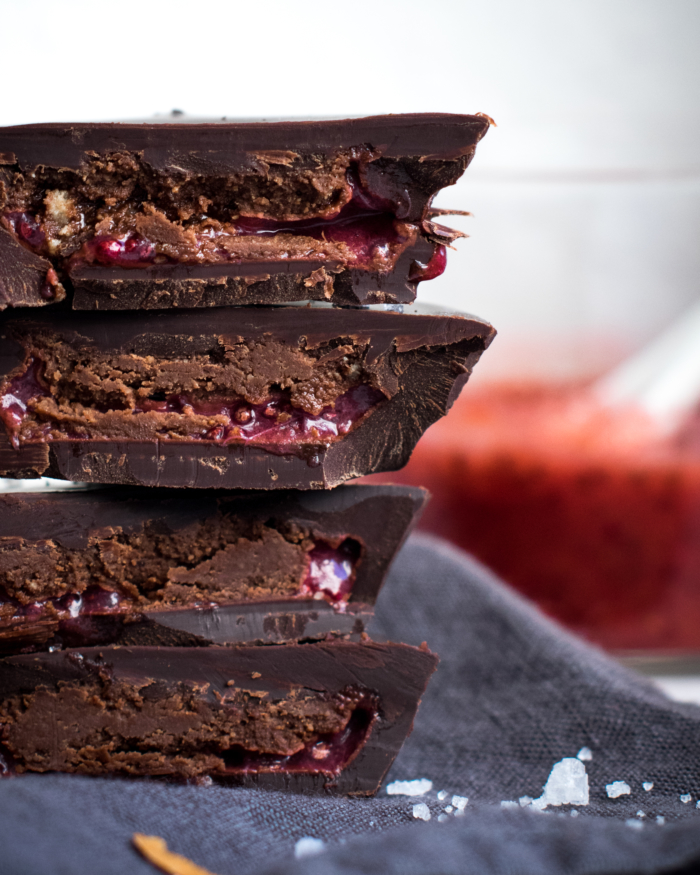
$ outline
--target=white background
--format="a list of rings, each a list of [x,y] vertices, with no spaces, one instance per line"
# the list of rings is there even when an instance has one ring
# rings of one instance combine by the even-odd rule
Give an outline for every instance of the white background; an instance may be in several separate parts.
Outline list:
[[[697,296],[700,267],[700,49],[700,2],[696,0],[453,0],[333,3],[314,0],[239,2],[61,2],[0,0],[3,78],[0,125],[47,121],[128,119],[180,109],[197,116],[334,116],[413,111],[486,112],[496,120],[462,182],[442,195],[438,204],[473,210],[474,218],[453,220],[471,235],[451,256],[446,276],[421,287],[422,297],[479,313],[497,326],[501,336],[479,368],[487,377],[513,365],[513,355],[526,350],[529,366],[549,376],[601,369],[661,329]]]

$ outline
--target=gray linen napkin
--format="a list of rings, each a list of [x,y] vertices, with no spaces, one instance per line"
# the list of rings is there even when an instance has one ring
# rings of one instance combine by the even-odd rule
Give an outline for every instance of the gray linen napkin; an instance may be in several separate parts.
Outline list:
[[[432,780],[432,790],[421,796],[378,795],[374,800],[315,798],[233,788],[178,786],[145,780],[93,779],[59,775],[29,775],[0,781],[0,872],[4,875],[147,875],[156,871],[130,847],[133,831],[162,836],[171,848],[220,875],[322,875],[468,875],[522,875],[689,872],[700,868],[700,708],[673,703],[647,683],[551,623],[474,560],[436,540],[415,535],[399,555],[379,600],[372,635],[417,644],[424,640],[443,660],[426,693],[413,731],[387,780]],[[540,799],[556,762],[574,762],[578,785],[588,780],[589,803],[533,809],[525,797]],[[629,792],[610,799],[605,785],[623,781]],[[452,795],[470,799],[461,814],[452,802]],[[294,858],[309,849],[318,853]]]

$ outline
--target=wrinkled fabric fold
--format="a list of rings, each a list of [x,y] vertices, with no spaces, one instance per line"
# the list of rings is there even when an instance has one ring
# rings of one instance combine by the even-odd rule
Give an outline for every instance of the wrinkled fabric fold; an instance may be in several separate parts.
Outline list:
[[[653,686],[553,624],[471,558],[434,539],[415,536],[400,553],[379,600],[371,635],[414,644],[426,643],[442,660],[423,700],[413,732],[389,774],[388,781],[427,778],[434,788],[423,796],[389,796],[383,789],[374,800],[316,798],[234,788],[175,785],[148,780],[93,779],[64,775],[26,775],[0,781],[0,857],[3,873],[22,875],[47,871],[77,875],[155,872],[130,846],[133,832],[162,836],[172,850],[221,875],[277,875],[297,873],[333,875],[505,873],[583,875],[587,873],[669,872],[700,863],[700,771],[697,767],[700,738],[700,708],[671,702]],[[589,790],[589,804],[550,806],[541,813],[519,802],[540,797],[554,764],[573,757],[586,747],[591,755],[582,754]],[[303,836],[324,840],[320,854],[295,859],[295,845]],[[631,792],[613,799],[607,796],[606,784],[624,780]],[[470,798],[463,815],[447,810],[454,794]],[[426,803],[431,822],[413,817],[414,805]]]

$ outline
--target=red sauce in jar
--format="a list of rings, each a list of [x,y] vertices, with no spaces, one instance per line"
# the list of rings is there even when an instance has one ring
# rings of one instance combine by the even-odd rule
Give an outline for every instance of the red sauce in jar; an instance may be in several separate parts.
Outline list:
[[[455,404],[449,416],[428,430],[404,471],[372,478],[426,486],[434,495],[421,521],[421,528],[446,538],[474,555],[554,617],[596,643],[613,650],[700,651],[700,428],[691,420],[681,434],[662,436],[651,421],[633,410],[604,410],[584,387],[486,386],[469,388]]]

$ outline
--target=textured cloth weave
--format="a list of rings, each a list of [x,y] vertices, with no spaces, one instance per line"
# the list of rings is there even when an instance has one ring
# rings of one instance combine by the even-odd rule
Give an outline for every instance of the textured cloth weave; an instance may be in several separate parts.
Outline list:
[[[521,875],[690,872],[700,863],[700,709],[671,702],[651,685],[555,626],[470,558],[435,540],[414,536],[399,555],[379,600],[372,636],[415,644],[425,640],[443,659],[426,693],[412,734],[393,767],[387,780],[428,778],[434,789],[421,797],[388,796],[383,789],[376,799],[314,798],[234,788],[177,786],[151,781],[95,779],[58,775],[28,775],[0,781],[0,871],[5,875],[151,875],[155,870],[130,847],[133,832],[163,836],[170,848],[220,875],[359,875],[366,872],[387,875]],[[573,756],[587,747],[593,756],[585,762],[590,788],[590,804],[546,809],[545,813],[500,804],[540,795],[555,762]],[[324,840],[320,854],[294,859],[295,843],[305,836]],[[470,798],[462,817],[444,811],[454,793]],[[628,783],[631,793],[611,800],[604,787],[616,780]],[[413,806],[424,801],[432,814],[429,823],[413,817]]]

